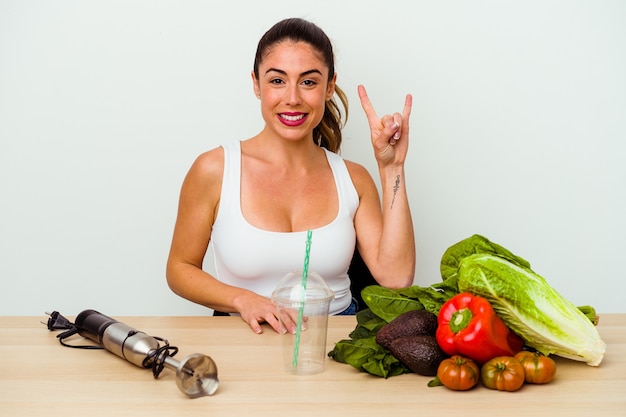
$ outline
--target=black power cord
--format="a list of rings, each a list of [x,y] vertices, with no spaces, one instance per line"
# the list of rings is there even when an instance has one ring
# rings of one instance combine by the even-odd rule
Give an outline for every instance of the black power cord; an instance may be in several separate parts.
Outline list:
[[[167,357],[171,357],[175,356],[178,352],[178,348],[175,346],[170,346],[168,341],[159,337],[152,337],[157,340],[163,342],[164,345],[155,350],[146,356],[146,357],[143,361],[142,366],[145,368],[151,368],[154,378],[156,379],[164,368],[165,360],[166,362]]]
[[[56,330],[65,330],[75,328],[74,324],[72,323],[66,318],[57,311],[50,313],[46,312],[46,314],[50,316],[47,322],[47,327],[49,331]]]
[[[65,342],[66,339],[78,333],[79,329],[72,322],[57,311],[53,311],[52,313],[45,313],[51,317],[49,317],[46,324],[49,331],[61,330],[66,330],[56,336],[61,344],[66,347],[84,349],[103,349],[103,346],[93,345],[72,345]]]

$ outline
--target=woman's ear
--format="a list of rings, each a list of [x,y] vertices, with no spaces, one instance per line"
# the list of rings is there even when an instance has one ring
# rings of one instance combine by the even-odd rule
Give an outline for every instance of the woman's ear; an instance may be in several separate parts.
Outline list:
[[[336,72],[333,76],[332,80],[328,82],[327,92],[326,101],[328,101],[332,99],[335,92],[335,88],[337,76]]]
[[[253,83],[253,87],[255,96],[259,99],[261,98],[259,83],[257,79],[256,78],[254,71],[251,72],[251,76]]]

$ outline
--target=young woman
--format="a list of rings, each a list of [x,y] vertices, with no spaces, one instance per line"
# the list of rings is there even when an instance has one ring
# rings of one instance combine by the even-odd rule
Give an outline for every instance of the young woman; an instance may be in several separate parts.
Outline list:
[[[329,314],[349,314],[355,311],[347,271],[356,247],[377,282],[385,287],[400,288],[412,285],[415,265],[415,248],[411,215],[407,199],[404,166],[408,145],[411,96],[407,95],[402,112],[378,118],[363,86],[357,88],[371,131],[371,140],[382,184],[382,202],[372,178],[363,166],[340,158],[342,115],[336,96],[347,114],[347,97],[337,86],[332,45],[325,33],[313,23],[295,17],[277,23],[261,38],[257,49],[252,76],[254,93],[260,101],[265,127],[255,136],[244,141],[234,140],[200,155],[192,165],[182,185],[177,218],[166,271],[169,287],[180,296],[218,311],[237,314],[257,333],[261,333],[264,321],[278,332],[295,332],[295,325],[283,329],[277,318],[277,310],[270,297],[278,281],[288,272],[302,270],[307,231],[312,230],[309,270],[319,273],[336,294]],[[214,249],[216,278],[201,269],[210,240]]]

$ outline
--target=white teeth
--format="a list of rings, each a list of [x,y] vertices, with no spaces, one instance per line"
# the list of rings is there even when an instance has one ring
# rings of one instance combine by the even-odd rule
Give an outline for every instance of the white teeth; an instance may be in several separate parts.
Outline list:
[[[284,119],[288,121],[296,121],[301,120],[304,116],[304,114],[301,114],[296,116],[281,114],[280,116]]]

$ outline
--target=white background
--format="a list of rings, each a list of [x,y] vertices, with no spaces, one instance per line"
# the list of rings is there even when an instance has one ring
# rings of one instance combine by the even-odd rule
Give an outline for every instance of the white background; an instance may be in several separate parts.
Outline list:
[[[249,77],[258,38],[273,24],[284,17],[304,17],[320,25],[335,43],[339,85],[348,93],[351,105],[342,156],[366,165],[376,177],[368,130],[355,90],[364,83],[379,114],[401,110],[406,92],[415,95],[407,172],[419,260],[414,283],[424,285],[440,281],[439,260],[447,247],[477,232],[529,260],[534,270],[577,305],[591,304],[600,312],[624,312],[626,232],[626,166],[622,161],[626,153],[626,4],[622,0],[462,1],[222,1],[88,1],[0,0],[0,315],[39,315],[55,309],[70,316],[91,307],[110,315],[178,315],[207,314],[211,311],[175,296],[167,287],[164,272],[182,179],[197,155],[227,140],[248,138],[263,128],[258,104]],[[209,253],[206,269],[213,268]]]

